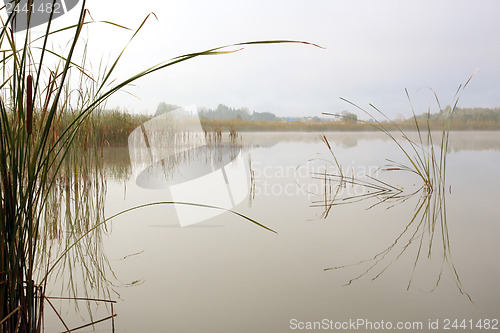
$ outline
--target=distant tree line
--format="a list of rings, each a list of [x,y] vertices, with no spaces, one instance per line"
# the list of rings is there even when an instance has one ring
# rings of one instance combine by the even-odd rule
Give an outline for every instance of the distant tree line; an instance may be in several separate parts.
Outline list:
[[[345,111],[340,113],[338,117],[331,117],[331,119],[315,117],[297,118],[277,118],[274,114],[267,112],[251,112],[246,108],[231,108],[221,104],[216,109],[200,108],[199,112],[202,128],[208,131],[214,130],[231,131],[347,131],[375,131],[374,122],[359,121],[354,113]],[[93,116],[91,130],[100,141],[106,145],[117,146],[126,146],[128,135],[137,127],[156,116],[180,108],[175,105],[162,102],[158,106],[155,115],[131,114],[122,110],[107,110]],[[453,114],[452,130],[500,130],[500,108],[456,108]],[[417,115],[419,126],[429,126],[433,129],[438,130],[442,129],[444,119],[451,109],[449,106],[437,113]],[[388,130],[397,130],[398,127],[404,130],[416,130],[414,118],[398,119],[394,123],[387,121],[382,122]],[[72,121],[62,119],[59,121]]]
[[[168,104],[164,102],[160,102],[157,107],[155,114],[155,116],[158,116],[166,112],[169,112],[180,108],[179,106],[172,104]]]
[[[457,108],[453,111],[452,118],[452,129],[461,130],[470,130],[474,129],[481,130],[495,130],[500,129],[500,107],[495,108]],[[420,123],[424,123],[428,122],[432,125],[437,125],[442,124],[444,120],[450,113],[452,107],[448,106],[438,112],[439,113],[417,115],[417,119]],[[411,118],[401,121],[402,123],[415,121]]]
[[[273,122],[277,120],[277,118],[275,114],[268,112],[250,112],[249,108],[243,107],[238,109],[229,107],[223,104],[219,104],[216,109],[203,108],[205,107],[199,109],[199,113],[200,119],[217,120],[228,120],[235,119],[233,120],[256,121],[262,121]]]
[[[454,121],[461,122],[472,122],[470,121],[485,122],[500,123],[500,107],[498,108],[458,108],[454,110],[453,117]],[[448,106],[438,114],[438,117],[442,119],[446,114],[450,112],[451,108],[452,107]]]
[[[210,127],[227,129],[232,126],[238,130],[316,130],[320,131],[325,130],[375,130],[370,120],[366,121],[360,121],[355,113],[343,111],[334,116],[324,118],[314,117],[278,117],[270,112],[251,112],[247,107],[233,108],[220,103],[215,109],[202,107],[197,110],[203,125],[210,125]],[[453,113],[453,120],[451,129],[456,130],[500,130],[500,107],[496,108],[456,108]],[[434,129],[441,129],[446,116],[450,113],[452,107],[448,106],[436,113],[416,115],[420,127],[428,124]],[[401,129],[412,130],[416,129],[413,117],[405,118],[399,115],[395,122]],[[162,102],[158,105],[155,116],[180,108],[176,105]],[[390,128],[397,126],[389,121],[382,121]]]
[[[234,120],[257,121],[266,121],[273,122],[277,120],[276,115],[270,112],[251,112],[247,107],[237,108],[232,108],[220,103],[215,109],[212,109],[204,107],[199,108],[198,112],[200,119],[215,120]],[[166,112],[172,111],[180,108],[179,106],[172,104],[168,104],[162,101],[158,106],[155,115],[156,116],[160,115]]]

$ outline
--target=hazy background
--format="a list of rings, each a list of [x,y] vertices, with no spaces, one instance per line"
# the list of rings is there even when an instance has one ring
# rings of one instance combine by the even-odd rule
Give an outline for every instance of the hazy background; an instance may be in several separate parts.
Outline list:
[[[195,104],[199,106],[215,107],[220,103],[233,107],[247,107],[252,111],[275,113],[279,116],[314,116],[326,112],[338,112],[352,109],[338,98],[343,97],[364,106],[371,102],[392,116],[411,112],[403,88],[408,88],[420,112],[424,112],[432,97],[426,87],[432,87],[440,97],[443,106],[449,104],[459,84],[464,83],[475,70],[480,68],[460,101],[461,107],[500,107],[500,1],[401,1],[397,0],[375,1],[306,1],[240,1],[212,0],[165,1],[91,0],[86,3],[94,20],[108,20],[136,29],[151,11],[159,18],[151,17],[122,60],[116,77],[123,78],[149,66],[178,55],[238,42],[268,39],[289,39],[309,41],[322,45],[325,49],[301,45],[283,45],[253,46],[235,54],[200,58],[167,69],[139,81],[127,91],[134,95],[120,93],[110,100],[108,107],[120,107],[135,113],[154,113],[160,101],[180,105]],[[91,54],[97,66],[102,54],[105,60],[116,55],[127,42],[132,33],[100,24],[93,26],[84,35],[90,39]],[[77,8],[55,22],[59,27],[73,22],[79,13]]]

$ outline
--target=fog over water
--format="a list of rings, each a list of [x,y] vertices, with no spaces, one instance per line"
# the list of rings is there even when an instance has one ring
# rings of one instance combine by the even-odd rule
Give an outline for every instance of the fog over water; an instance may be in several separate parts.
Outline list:
[[[276,235],[228,212],[184,228],[179,225],[174,206],[157,206],[145,208],[114,218],[102,243],[117,279],[115,289],[120,295],[114,308],[118,316],[115,323],[118,331],[249,332],[293,332],[296,324],[326,320],[341,323],[359,319],[375,323],[421,323],[424,331],[430,331],[429,322],[438,320],[442,329],[446,319],[463,318],[475,321],[498,318],[500,267],[495,259],[500,255],[497,192],[500,182],[495,172],[500,161],[498,132],[453,132],[447,163],[446,223],[435,223],[435,239],[432,247],[419,248],[420,238],[407,244],[408,238],[414,231],[423,237],[432,231],[419,222],[422,216],[415,210],[426,196],[421,192],[411,193],[418,189],[420,179],[409,173],[376,170],[390,159],[404,162],[404,157],[391,141],[376,133],[325,133],[338,158],[349,176],[353,170],[358,177],[368,180],[362,172],[369,173],[409,197],[400,202],[382,201],[380,196],[333,207],[324,219],[325,206],[316,204],[324,199],[324,181],[310,178],[316,167],[333,164],[331,153],[316,133],[242,133],[245,158],[250,157],[254,178],[254,194],[234,209],[277,231]],[[141,188],[129,171],[130,159],[118,150],[106,154],[107,193],[104,208],[106,216],[137,205],[168,199],[168,190]],[[339,193],[338,202],[358,192],[354,186],[346,185]],[[48,312],[47,327],[57,327],[57,319]],[[76,326],[77,319],[68,314],[65,318]],[[323,269],[343,265],[347,267],[328,271]],[[432,201],[422,207],[435,207],[436,203]],[[441,237],[449,239],[444,246]],[[364,272],[375,263],[375,269]],[[247,177],[250,170],[246,160]],[[378,263],[371,258],[384,259]],[[199,187],[200,192],[211,190]],[[427,255],[419,257],[420,250]],[[364,325],[359,331],[367,331]]]
[[[282,45],[250,46],[235,54],[198,59],[178,65],[139,81],[137,85],[128,89],[136,98],[124,92],[111,99],[108,106],[118,106],[134,112],[154,113],[159,102],[163,101],[181,106],[195,104],[214,108],[220,103],[235,107],[247,107],[258,112],[273,112],[280,116],[316,116],[324,112],[340,112],[350,107],[338,98],[343,97],[364,106],[373,103],[391,117],[401,114],[409,116],[410,110],[403,88],[408,88],[419,113],[426,112],[434,97],[426,87],[436,90],[443,106],[450,104],[457,88],[479,67],[478,72],[464,94],[459,107],[500,107],[499,91],[500,87],[500,23],[496,15],[500,10],[500,3],[494,0],[468,1],[407,1],[387,0],[374,2],[367,0],[354,2],[324,0],[311,2],[291,1],[239,1],[217,0],[209,3],[197,0],[181,1],[122,1],[104,1],[91,0],[86,2],[94,20],[108,20],[136,29],[151,11],[159,18],[151,17],[121,60],[119,72],[125,78],[146,67],[179,55],[243,41],[279,39],[302,40],[320,44],[324,49],[302,45]],[[100,57],[113,59],[127,42],[132,33],[114,27],[99,24],[89,27],[89,54],[96,67]],[[79,12],[74,9],[69,13],[53,23],[61,27],[73,22]]]

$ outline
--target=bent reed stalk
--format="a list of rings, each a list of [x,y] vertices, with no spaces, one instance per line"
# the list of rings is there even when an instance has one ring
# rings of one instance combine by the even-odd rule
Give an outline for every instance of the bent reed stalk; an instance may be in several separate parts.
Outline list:
[[[104,108],[106,100],[121,89],[143,77],[176,64],[201,56],[227,54],[239,51],[244,45],[287,43],[313,44],[305,42],[284,40],[244,42],[183,55],[145,69],[121,81],[113,81],[112,76],[128,45],[124,47],[109,67],[100,68],[98,75],[94,76],[88,69],[87,48],[81,37],[83,27],[94,22],[87,20],[88,12],[83,1],[76,24],[59,29],[52,29],[52,12],[44,33],[33,39],[34,32],[28,27],[25,32],[14,33],[10,26],[17,15],[26,15],[26,13],[13,11],[6,20],[1,22],[0,34],[2,77],[0,86],[0,332],[38,332],[42,331],[43,307],[43,297],[48,279],[55,271],[58,264],[65,261],[64,257],[88,235],[104,225],[107,219],[81,225],[72,242],[65,245],[59,256],[51,257],[51,248],[47,240],[47,232],[51,227],[57,232],[57,226],[51,226],[47,218],[51,213],[51,208],[47,204],[54,195],[54,189],[61,185],[60,176],[63,170],[79,170],[74,166],[76,160],[70,158],[74,147],[78,145],[85,150],[92,145],[102,148],[102,138],[92,142],[83,134],[93,114]],[[53,36],[62,33],[73,32],[67,51],[59,52],[49,48]],[[134,39],[149,18],[150,13],[133,33],[130,42]],[[265,229],[269,229],[255,221],[235,212],[239,216]],[[112,22],[102,22],[123,29],[128,29]],[[21,0],[14,0],[13,4],[18,5]],[[73,219],[70,213],[67,218]]]
[[[433,190],[444,191],[445,184],[446,164],[446,160],[448,148],[449,138],[454,112],[457,108],[461,95],[477,71],[477,69],[468,79],[465,84],[459,86],[453,99],[453,107],[447,110],[442,125],[438,149],[436,150],[435,143],[432,135],[430,107],[427,113],[427,118],[423,128],[418,120],[407,89],[404,90],[411,106],[414,127],[418,135],[418,141],[412,140],[400,126],[389,118],[380,110],[372,104],[369,104],[375,113],[383,117],[383,121],[379,120],[375,117],[373,112],[368,111],[352,102],[344,98],[340,99],[351,105],[369,117],[369,121],[361,121],[383,133],[396,144],[400,151],[405,155],[406,163],[400,163],[387,159],[392,164],[386,167],[386,171],[407,171],[418,175],[422,181],[424,189],[431,193]],[[436,101],[438,108],[443,111],[441,104],[436,93],[431,89]],[[322,114],[339,117],[345,117],[338,114],[324,113]],[[404,147],[404,143],[409,144],[409,148]],[[403,139],[400,142],[399,136]]]

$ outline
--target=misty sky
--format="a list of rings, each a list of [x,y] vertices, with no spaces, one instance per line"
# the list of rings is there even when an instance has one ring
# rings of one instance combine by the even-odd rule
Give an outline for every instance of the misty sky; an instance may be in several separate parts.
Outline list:
[[[458,85],[465,82],[475,70],[479,69],[461,99],[460,106],[497,107],[500,102],[500,0],[457,1],[397,0],[375,1],[333,0],[311,1],[270,1],[200,0],[166,1],[90,0],[86,4],[95,20],[108,20],[136,29],[149,12],[154,12],[159,20],[152,17],[129,47],[115,76],[122,79],[139,70],[178,55],[242,41],[281,39],[303,40],[319,44],[326,49],[302,45],[273,45],[248,47],[235,54],[198,58],[162,71],[140,81],[126,90],[137,97],[122,92],[110,100],[108,107],[118,106],[136,113],[154,113],[159,102],[164,101],[172,104],[214,107],[221,103],[234,107],[246,107],[259,112],[269,111],[281,116],[312,116],[352,109],[338,97],[343,97],[363,106],[372,103],[392,117],[401,114],[408,116],[411,111],[403,88],[408,88],[418,112],[424,112],[433,98],[427,86],[436,91],[443,105],[450,104]],[[100,24],[88,30],[91,54],[97,64],[101,56],[113,58],[125,44],[132,33]],[[77,8],[55,22],[60,26],[72,21],[79,14]]]

